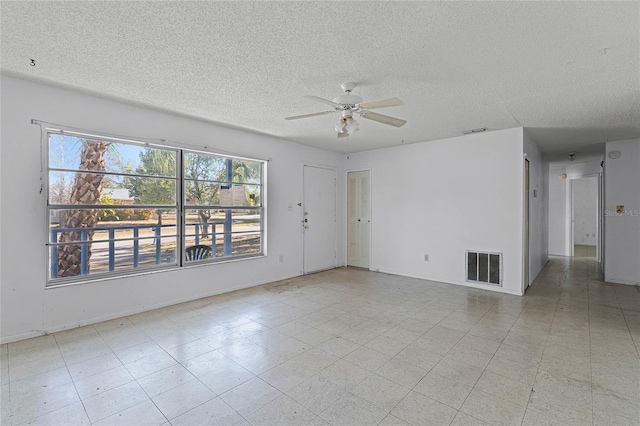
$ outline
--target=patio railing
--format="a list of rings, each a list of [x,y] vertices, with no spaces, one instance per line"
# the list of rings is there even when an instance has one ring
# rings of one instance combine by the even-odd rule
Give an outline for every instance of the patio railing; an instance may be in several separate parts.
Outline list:
[[[155,264],[160,265],[162,258],[161,241],[162,237],[161,232],[162,228],[176,227],[172,225],[132,225],[113,227],[76,228],[56,228],[50,230],[51,246],[51,279],[58,278],[58,249],[62,244],[56,244],[60,233],[80,232],[80,240],[67,243],[66,245],[76,244],[81,246],[81,256],[80,263],[81,275],[87,275],[89,271],[89,244],[108,243],[108,271],[114,271],[116,266],[116,251],[115,242],[132,241],[132,251],[133,269],[138,268],[140,263],[140,240],[152,239],[155,247]],[[217,225],[224,225],[224,221],[217,222],[197,223],[191,223],[184,225],[188,228],[193,227],[193,233],[186,232],[187,236],[195,238],[195,245],[199,245],[201,239],[205,234],[202,232],[205,226],[210,227],[210,231],[206,235],[211,235],[211,246],[215,258],[216,248]],[[231,236],[225,233],[223,243],[223,256],[231,256]],[[108,239],[92,241],[88,237],[90,232],[108,232]],[[115,239],[115,232],[133,231],[133,236],[128,238]],[[142,230],[152,230],[153,236],[140,236]]]

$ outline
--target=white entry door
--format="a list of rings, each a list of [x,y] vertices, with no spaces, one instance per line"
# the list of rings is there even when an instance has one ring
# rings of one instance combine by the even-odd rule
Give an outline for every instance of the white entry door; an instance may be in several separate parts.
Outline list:
[[[369,269],[370,237],[370,171],[348,172],[347,217],[347,265],[358,267]]]
[[[335,170],[311,166],[304,166],[303,177],[303,216],[302,220],[303,234],[303,273],[309,273],[336,267],[336,174]]]

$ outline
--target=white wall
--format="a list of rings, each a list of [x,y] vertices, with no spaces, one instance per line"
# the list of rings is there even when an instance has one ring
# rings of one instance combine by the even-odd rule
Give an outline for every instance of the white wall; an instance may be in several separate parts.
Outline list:
[[[302,199],[302,163],[320,164],[338,168],[338,211],[342,211],[342,155],[276,139],[86,95],[2,76],[1,81],[2,122],[1,139],[1,188],[0,231],[2,247],[0,252],[1,338],[5,342],[116,317],[157,307],[299,275],[302,267],[302,256],[300,215],[296,205]],[[272,158],[268,165],[268,257],[196,267],[49,289],[45,289],[47,256],[45,245],[47,237],[45,192],[40,193],[41,173],[40,126],[30,124],[31,118],[101,133],[124,135],[133,138],[152,138],[172,140],[198,147],[207,146],[249,157]],[[343,246],[339,243],[338,264],[344,264]],[[338,220],[338,237],[341,242],[343,222]],[[287,211],[288,203],[295,206],[293,211]],[[279,254],[284,254],[284,262],[279,262]]]
[[[302,168],[305,163],[335,167],[338,171],[338,211],[344,212],[344,170],[372,169],[372,269],[522,295],[523,151],[532,160],[532,189],[538,189],[538,197],[532,200],[530,266],[532,280],[546,260],[546,166],[532,140],[519,128],[352,154],[348,160],[336,153],[310,148],[281,140],[4,76],[0,77],[2,106],[0,240],[0,331],[2,342],[11,341],[272,281],[299,275],[302,270],[302,243],[299,210],[287,211],[288,204],[296,205],[302,198]],[[47,262],[45,192],[40,193],[41,127],[31,124],[31,118],[94,132],[143,139],[166,139],[197,147],[207,146],[244,156],[273,159],[268,163],[268,254],[265,258],[194,267],[55,288],[45,289]],[[465,282],[464,256],[467,249],[504,253],[504,288]],[[344,264],[344,215],[338,220],[338,265]],[[423,254],[429,254],[431,260],[425,263]],[[284,262],[277,261],[280,254],[284,255]]]
[[[598,205],[598,177],[575,179],[571,180],[572,190],[573,209],[574,245],[588,245],[593,246],[597,245],[597,221],[598,215],[597,211]]]
[[[607,142],[605,160],[605,179],[604,222],[605,230],[604,239],[605,261],[604,269],[605,275],[605,281],[623,284],[640,284],[640,139]],[[620,151],[620,158],[611,159],[608,154],[612,151]],[[619,205],[624,205],[624,213],[618,215],[615,208]]]
[[[542,269],[548,260],[549,198],[548,188],[549,184],[549,167],[548,163],[531,137],[525,128],[523,131],[523,149],[525,156],[529,161],[530,174],[529,215],[529,283],[533,283],[535,279]]]
[[[566,173],[566,167],[563,165],[549,165],[549,185],[548,189],[549,197],[548,229],[549,241],[549,247],[548,251],[550,255],[563,256],[571,256],[570,237],[570,212],[569,179],[563,179],[559,176]]]
[[[423,278],[455,284],[472,285],[465,281],[465,249],[499,252],[504,254],[504,292],[522,294],[522,222],[523,154],[522,129],[518,128],[350,154],[345,166],[347,170],[372,169],[371,269],[389,273]],[[424,254],[430,254],[430,262],[424,261]],[[494,286],[476,285],[480,287],[495,290]]]

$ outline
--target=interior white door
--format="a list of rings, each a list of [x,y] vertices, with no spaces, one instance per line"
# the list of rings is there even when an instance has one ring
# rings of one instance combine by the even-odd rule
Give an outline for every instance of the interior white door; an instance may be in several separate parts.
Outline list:
[[[303,177],[303,216],[302,220],[303,232],[303,273],[309,273],[336,267],[336,174],[335,170],[312,166],[304,166]]]
[[[370,247],[370,171],[348,172],[347,205],[347,265],[358,267],[369,269]]]

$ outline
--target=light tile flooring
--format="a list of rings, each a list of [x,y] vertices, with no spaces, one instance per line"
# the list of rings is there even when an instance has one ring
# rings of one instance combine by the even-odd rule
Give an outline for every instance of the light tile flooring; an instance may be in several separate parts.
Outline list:
[[[596,246],[584,245],[574,245],[574,256],[579,257],[591,257],[595,258],[597,254],[596,253],[597,248]]]
[[[179,305],[1,346],[2,424],[8,424],[261,425],[343,424],[414,425],[552,424],[607,425],[640,424],[640,293],[637,287],[604,284],[595,261],[585,258],[553,258],[525,297],[521,297],[353,269],[343,268]]]

